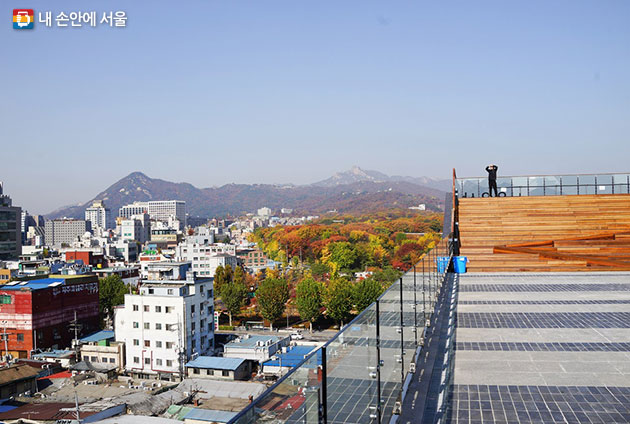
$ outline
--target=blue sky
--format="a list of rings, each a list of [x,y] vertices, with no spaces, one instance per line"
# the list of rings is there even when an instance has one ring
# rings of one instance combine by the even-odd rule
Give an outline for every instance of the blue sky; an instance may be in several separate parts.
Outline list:
[[[83,202],[136,169],[152,177],[189,182],[200,187],[236,183],[310,183],[355,165],[391,174],[448,177],[454,166],[460,175],[480,175],[488,162],[498,163],[503,175],[630,171],[630,1],[323,1],[79,1],[2,2],[5,25],[0,25],[1,88],[0,121],[1,179],[14,202],[34,213],[46,213],[62,205]],[[12,9],[20,7],[54,12],[126,10],[128,28],[46,28],[40,23],[31,32],[11,29]]]

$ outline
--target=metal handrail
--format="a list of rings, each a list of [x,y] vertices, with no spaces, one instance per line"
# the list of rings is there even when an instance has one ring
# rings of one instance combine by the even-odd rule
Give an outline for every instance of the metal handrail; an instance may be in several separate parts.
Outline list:
[[[568,173],[546,174],[515,175],[501,175],[496,178],[517,178],[530,177],[534,178],[539,177],[547,177],[570,176],[587,176],[610,175],[630,175],[630,172],[610,172],[606,173],[602,172],[602,173],[585,173],[578,174]],[[471,179],[475,179],[482,178],[480,179],[489,178],[486,174],[485,176],[478,176],[456,177],[457,180]]]

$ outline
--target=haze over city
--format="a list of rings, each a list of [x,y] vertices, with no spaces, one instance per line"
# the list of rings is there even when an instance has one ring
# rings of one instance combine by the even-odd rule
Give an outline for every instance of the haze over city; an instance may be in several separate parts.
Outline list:
[[[510,2],[490,1],[441,4],[432,2],[259,2],[187,1],[185,9],[164,1],[110,1],[93,7],[125,10],[129,18],[127,28],[39,28],[29,33],[14,31],[8,24],[0,27],[3,39],[0,54],[9,59],[0,72],[4,100],[0,121],[3,156],[2,178],[17,203],[40,213],[87,200],[130,172],[139,170],[152,177],[206,187],[232,183],[312,183],[355,165],[393,175],[449,177],[450,168],[456,167],[461,175],[481,175],[488,162],[498,163],[503,174],[627,171],[630,89],[627,77],[630,73],[630,3],[623,1],[595,2],[547,1]],[[36,10],[62,10],[61,4],[35,0],[28,5]],[[85,1],[63,1],[64,10],[85,9]],[[7,16],[14,5],[2,5]],[[50,191],[50,183],[63,189]]]

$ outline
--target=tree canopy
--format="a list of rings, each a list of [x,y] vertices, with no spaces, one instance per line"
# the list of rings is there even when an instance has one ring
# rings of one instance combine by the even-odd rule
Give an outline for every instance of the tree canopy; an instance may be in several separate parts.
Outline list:
[[[330,280],[326,292],[326,303],[325,301],[327,315],[331,318],[342,323],[348,320],[352,309],[353,301],[353,288],[351,284],[347,279],[338,277]]]
[[[272,329],[273,327],[273,322],[281,316],[285,308],[285,305],[289,298],[289,288],[286,280],[279,278],[270,278],[268,277],[259,284],[256,294],[258,309],[263,318],[267,319],[271,324]]]
[[[103,318],[108,315],[112,316],[113,311],[113,307],[120,305],[124,303],[124,296],[129,290],[119,275],[113,274],[109,276],[99,280],[99,307],[101,315]]]
[[[296,288],[296,301],[299,314],[302,319],[309,321],[311,333],[312,331],[312,324],[320,317],[323,304],[323,299],[324,285],[320,282],[314,280],[311,276],[308,276],[299,282]]]

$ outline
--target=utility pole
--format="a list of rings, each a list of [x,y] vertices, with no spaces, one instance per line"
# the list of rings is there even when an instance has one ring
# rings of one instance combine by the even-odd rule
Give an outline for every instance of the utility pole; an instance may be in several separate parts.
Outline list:
[[[74,313],[74,320],[72,320],[69,327],[70,327],[70,331],[74,331],[74,337],[73,341],[75,352],[75,358],[78,363],[79,361],[80,352],[79,345],[78,336],[81,329],[82,329],[83,325],[78,322],[76,310]]]
[[[8,355],[8,334],[6,330],[6,322],[5,320],[3,330],[2,337],[4,341],[4,353],[3,357],[5,361],[5,363],[7,367],[9,366]]]

